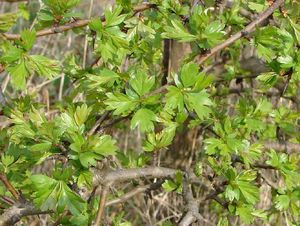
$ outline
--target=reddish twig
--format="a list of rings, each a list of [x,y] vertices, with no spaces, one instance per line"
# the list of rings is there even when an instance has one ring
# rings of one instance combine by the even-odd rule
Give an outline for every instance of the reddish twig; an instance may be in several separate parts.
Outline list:
[[[0,173],[0,181],[2,181],[2,182],[7,189],[13,196],[16,200],[19,200],[20,199],[20,195],[19,193],[12,185],[4,174]]]

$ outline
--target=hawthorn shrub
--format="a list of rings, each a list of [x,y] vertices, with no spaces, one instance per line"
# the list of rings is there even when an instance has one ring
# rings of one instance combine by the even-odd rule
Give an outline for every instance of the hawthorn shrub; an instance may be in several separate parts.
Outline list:
[[[300,219],[299,129],[300,33],[300,2],[293,0],[222,1],[172,0],[117,0],[115,4],[102,10],[103,1],[57,0],[25,1],[5,0],[0,3],[1,8],[0,21],[1,122],[0,143],[0,225],[161,225],[165,226],[174,225],[299,225]]]

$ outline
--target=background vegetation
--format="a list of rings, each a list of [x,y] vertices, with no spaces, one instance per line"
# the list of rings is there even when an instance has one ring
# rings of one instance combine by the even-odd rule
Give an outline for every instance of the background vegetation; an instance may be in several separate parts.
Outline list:
[[[161,225],[165,226],[176,225],[299,225],[300,219],[299,129],[300,31],[300,2],[295,0],[238,0],[234,1],[190,0],[153,0],[149,1],[129,0],[104,1],[98,0],[0,0],[0,129],[0,226],[13,225]]]

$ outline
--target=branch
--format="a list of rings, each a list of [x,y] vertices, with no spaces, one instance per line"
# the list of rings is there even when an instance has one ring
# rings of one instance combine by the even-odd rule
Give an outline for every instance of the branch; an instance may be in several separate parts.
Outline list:
[[[108,194],[108,190],[111,185],[117,182],[120,182],[132,179],[136,179],[145,177],[150,178],[163,178],[175,175],[177,171],[174,169],[167,168],[161,167],[149,167],[145,168],[122,169],[117,170],[108,172],[103,175],[101,172],[94,175],[96,175],[94,179],[95,184],[97,187],[100,183],[103,187],[101,194],[101,200],[98,207],[97,215],[94,226],[99,226],[101,221],[102,216],[106,205],[106,201]]]
[[[102,177],[104,178],[98,178],[98,184],[111,184],[128,180],[142,178],[163,178],[172,176],[176,174],[177,170],[169,168],[159,167],[148,167],[144,168],[139,168],[125,169],[121,169],[109,172]]]
[[[100,226],[102,215],[104,211],[105,207],[106,200],[109,193],[108,190],[109,189],[108,186],[104,186],[102,191],[101,194],[101,201],[100,199],[99,204],[96,218],[94,226]]]
[[[163,76],[161,81],[161,85],[163,86],[167,84],[168,81],[167,81],[169,73],[169,69],[170,53],[170,44],[171,40],[167,39],[165,39],[163,43],[164,43],[163,59],[162,66],[162,72]]]
[[[0,2],[6,2],[10,3],[23,2],[27,2],[30,0],[0,0]]]
[[[2,182],[7,189],[13,196],[16,200],[19,200],[20,199],[20,195],[17,191],[8,180],[6,176],[7,175],[5,175],[1,173],[0,174],[0,181],[2,181]]]
[[[268,149],[272,149],[280,151],[284,151],[289,154],[293,152],[294,151],[299,152],[300,148],[300,144],[296,143],[287,142],[283,143],[281,143],[273,141],[267,141],[263,144],[264,146],[264,147]]]
[[[200,65],[212,56],[216,54],[218,52],[224,49],[239,39],[247,35],[252,32],[253,32],[255,27],[258,26],[274,12],[278,7],[284,3],[284,0],[277,0],[267,9],[259,15],[258,15],[257,19],[256,19],[239,32],[235,34],[222,43],[216,46],[205,54],[201,56],[200,57],[198,61]]]
[[[187,212],[182,219],[178,225],[181,226],[186,226],[190,225],[196,221],[197,220],[202,220],[203,218],[199,212],[199,207],[197,202],[194,198],[192,192],[191,187],[188,180],[187,175],[185,175],[183,183],[183,192],[184,200],[187,206],[188,211]]]
[[[55,34],[64,32],[72,29],[77,28],[83,27],[88,25],[90,21],[90,19],[83,19],[81,20],[77,20],[73,22],[66,24],[50,28],[39,31],[36,33],[36,37],[38,37]],[[147,3],[143,3],[143,4],[135,6],[133,10],[135,14],[139,12],[141,12],[151,8],[155,8],[156,6],[155,4]],[[12,34],[4,33],[6,34],[1,34],[8,40],[16,40],[21,38],[20,34]],[[105,21],[105,17],[103,15],[100,20]],[[1,69],[0,71],[1,73]]]
[[[145,192],[152,190],[158,189],[164,181],[165,180],[162,180],[155,183],[141,186],[139,186],[132,190],[127,193],[126,193],[120,197],[117,198],[110,201],[106,202],[105,206],[107,207],[113,205],[117,204],[122,203],[139,194]]]
[[[21,220],[21,218],[26,216],[33,215],[45,214],[52,213],[49,211],[42,211],[35,209],[35,208],[32,204],[28,203],[26,203],[26,204],[19,205],[21,204],[15,205],[5,210],[4,212],[0,217],[0,226],[6,226],[13,225],[19,221]]]

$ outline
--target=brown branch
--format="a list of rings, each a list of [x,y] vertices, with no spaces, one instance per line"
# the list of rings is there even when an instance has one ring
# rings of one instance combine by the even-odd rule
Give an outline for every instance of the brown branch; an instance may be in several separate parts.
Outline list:
[[[13,196],[16,200],[19,200],[20,199],[20,195],[18,191],[14,188],[7,178],[5,174],[0,173],[0,181],[2,181],[2,182],[6,188]]]
[[[109,193],[108,190],[109,189],[108,186],[104,186],[102,191],[101,194],[101,201],[100,199],[99,204],[96,218],[94,226],[100,226],[101,220],[105,207],[106,200]]]
[[[106,202],[105,207],[117,204],[122,203],[137,195],[138,194],[152,190],[158,189],[164,181],[165,180],[162,180],[155,183],[141,186],[139,186],[132,190],[127,193],[126,193],[120,197],[117,198],[110,201]]]
[[[222,43],[216,46],[203,55],[199,58],[198,62],[200,65],[202,64],[208,59],[220,51],[224,49],[239,39],[245,36],[254,31],[255,27],[260,25],[263,21],[273,14],[273,13],[278,7],[284,3],[284,0],[277,0],[267,9],[259,15],[258,14],[257,19],[256,19],[239,32],[233,35],[225,41]]]
[[[169,73],[169,69],[170,53],[170,42],[172,42],[168,39],[165,39],[163,43],[164,43],[163,61],[162,64],[162,72],[163,76],[161,81],[161,85],[163,86],[167,84],[167,80]]]
[[[105,111],[107,112],[104,112],[100,118],[96,121],[94,125],[90,130],[88,133],[89,136],[93,134],[97,131],[98,127],[100,127],[104,120],[109,116],[111,112],[109,111]]]
[[[25,203],[27,204],[22,204],[14,205],[11,207],[5,210],[3,214],[0,217],[0,226],[8,226],[13,225],[19,221],[21,220],[21,218],[26,216],[44,214],[48,214],[52,212],[50,211],[42,211],[35,209],[34,205],[33,205],[30,203]]]
[[[177,170],[169,168],[159,167],[148,167],[144,168],[139,168],[125,169],[121,169],[109,172],[101,179],[100,177],[100,182],[98,179],[98,184],[106,184],[120,182],[133,179],[144,178],[163,178],[175,175],[177,171]]]
[[[23,2],[27,2],[30,0],[0,0],[0,2],[6,2],[10,3]]]
[[[295,151],[299,153],[300,148],[300,144],[296,143],[287,142],[283,143],[278,142],[274,141],[267,141],[263,143],[264,147],[268,149],[272,149],[280,151],[283,151],[289,154]]]
[[[0,195],[0,201],[1,201],[7,204],[7,205],[11,205],[10,206],[15,204],[15,201],[12,199],[3,195]]]
[[[99,226],[101,222],[101,220],[105,206],[106,206],[106,201],[108,193],[108,190],[111,185],[117,182],[120,182],[132,179],[136,179],[145,177],[150,178],[163,178],[175,175],[177,171],[174,169],[167,168],[161,167],[149,167],[145,168],[122,169],[117,170],[108,172],[103,175],[101,172],[97,173],[96,173],[94,181],[96,186],[95,187],[99,185],[100,184],[104,185],[103,186],[101,194],[101,200],[99,203],[97,214],[94,226]]]
[[[188,179],[188,177],[187,174],[184,178],[183,185],[183,196],[187,207],[187,211],[183,218],[181,220],[178,225],[181,226],[188,226],[198,220],[203,220],[203,218],[199,212],[199,206],[197,202],[193,196],[191,188],[191,184],[190,186]]]
[[[80,28],[88,25],[90,21],[90,19],[83,19],[81,20],[77,20],[73,22],[66,24],[50,28],[42,30],[37,32],[36,35],[38,37],[60,33],[76,28]],[[143,4],[135,6],[133,10],[135,14],[136,13],[144,11],[148,9],[155,8],[156,6],[155,4],[147,3],[143,3]],[[6,34],[1,34],[8,40],[16,40],[21,38],[22,37],[18,34],[12,34],[4,33]],[[105,17],[103,15],[100,20],[105,21]]]

